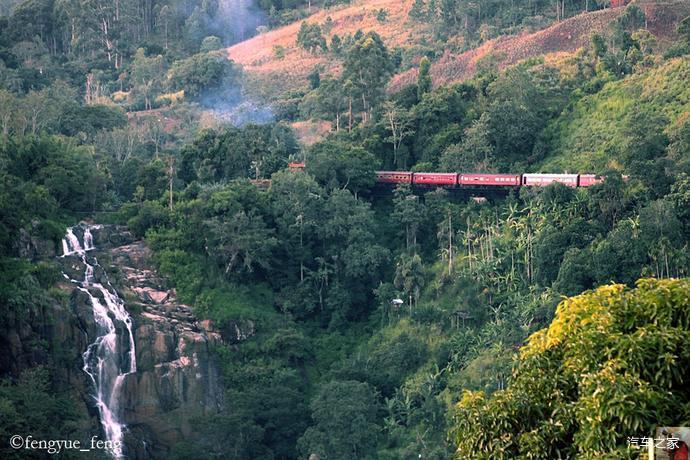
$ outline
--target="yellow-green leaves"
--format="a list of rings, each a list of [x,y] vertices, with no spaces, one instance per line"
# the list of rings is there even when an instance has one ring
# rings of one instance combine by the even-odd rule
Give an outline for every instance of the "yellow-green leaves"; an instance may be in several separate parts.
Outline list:
[[[643,279],[634,290],[621,285],[606,286],[563,301],[559,306],[551,326],[532,335],[520,355],[510,387],[487,398],[483,393],[465,393],[457,406],[455,422],[451,435],[457,446],[456,458],[636,458],[637,453],[627,449],[626,436],[648,436],[656,425],[678,425],[687,420],[690,395],[687,384],[690,361],[688,321],[690,317],[690,280],[663,280]]]

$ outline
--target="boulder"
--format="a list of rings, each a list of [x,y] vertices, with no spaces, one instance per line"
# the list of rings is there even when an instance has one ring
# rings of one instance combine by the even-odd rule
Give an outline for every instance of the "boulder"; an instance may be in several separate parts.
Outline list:
[[[30,230],[20,229],[18,237],[15,244],[15,249],[19,257],[34,260],[56,257],[56,245],[55,241],[39,236],[38,226],[38,222],[32,222],[32,226]]]

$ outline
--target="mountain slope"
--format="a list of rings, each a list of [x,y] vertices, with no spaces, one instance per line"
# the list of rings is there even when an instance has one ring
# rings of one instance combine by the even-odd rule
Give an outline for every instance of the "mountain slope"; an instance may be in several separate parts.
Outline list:
[[[435,86],[466,80],[473,75],[481,61],[490,57],[500,69],[528,58],[552,53],[573,52],[587,44],[592,33],[604,31],[612,21],[622,13],[623,9],[608,9],[594,12],[581,14],[558,23],[541,31],[512,36],[502,36],[488,41],[479,47],[460,54],[446,52],[442,58],[432,65],[431,74]],[[395,76],[390,86],[393,91],[415,82],[417,77],[417,69],[412,69]]]
[[[306,77],[316,65],[323,65],[327,73],[337,71],[338,63],[331,55],[322,53],[314,55],[298,47],[296,41],[301,22],[296,23],[262,34],[228,48],[228,57],[243,66],[244,70],[251,75],[260,88],[275,95],[279,95],[283,91],[306,85]],[[403,27],[408,20],[408,13],[413,0],[372,0],[370,1],[359,1],[350,6],[318,11],[305,20],[310,24],[324,24],[329,16],[333,22],[332,29],[325,35],[329,44],[332,36],[337,33],[341,38],[347,34],[353,34],[358,30],[366,31],[375,30],[381,35],[388,47],[409,45],[425,35],[424,27]],[[376,12],[382,9],[388,13],[385,22],[379,22],[376,17]],[[275,47],[283,47],[284,57],[278,58],[275,52]]]
[[[448,45],[443,56],[432,65],[431,72],[435,86],[461,81],[471,77],[482,60],[489,57],[500,69],[531,57],[575,51],[588,43],[592,33],[605,33],[610,25],[625,9],[617,8],[579,14],[537,32],[499,37],[486,42],[479,47],[462,53],[453,53]],[[322,74],[338,74],[340,61],[329,53],[311,54],[295,45],[301,21],[260,35],[228,48],[228,57],[242,66],[249,77],[248,90],[272,100],[286,91],[306,87],[308,74],[318,65],[323,66]],[[428,26],[418,22],[411,24],[408,14],[413,1],[373,0],[358,2],[351,6],[318,11],[305,20],[310,24],[324,24],[329,16],[332,20],[332,28],[325,35],[329,44],[333,35],[345,36],[356,32],[374,30],[379,33],[388,47],[407,47],[427,43],[432,37]],[[690,13],[690,4],[680,0],[665,1],[643,1],[635,2],[646,12],[648,30],[664,44],[672,36],[679,21]],[[394,76],[388,86],[393,92],[416,81],[417,69],[413,68]],[[386,20],[380,23],[375,16],[380,9],[387,12]]]
[[[460,54],[455,54],[447,51],[442,58],[432,65],[431,73],[434,85],[438,86],[468,79],[474,74],[479,63],[489,57],[499,70],[528,58],[544,55],[575,51],[588,44],[592,33],[605,33],[610,25],[625,9],[619,8],[584,13],[557,23],[545,29],[536,32],[509,36],[502,36],[486,42],[479,47]],[[648,18],[647,27],[663,44],[667,38],[673,35],[678,22],[690,12],[687,3],[677,2],[638,2]],[[390,85],[391,90],[397,90],[416,81],[418,69],[411,69],[394,77]]]
[[[600,92],[583,98],[570,110],[565,112],[549,129],[549,136],[554,140],[555,150],[543,166],[543,170],[581,170],[603,171],[606,167],[617,167],[625,151],[627,133],[633,131],[634,117],[645,115],[651,124],[655,119],[660,124],[652,126],[648,124],[643,127],[650,134],[656,134],[674,127],[690,114],[690,61],[686,58],[677,58],[657,68],[631,76],[623,80],[608,83]]]

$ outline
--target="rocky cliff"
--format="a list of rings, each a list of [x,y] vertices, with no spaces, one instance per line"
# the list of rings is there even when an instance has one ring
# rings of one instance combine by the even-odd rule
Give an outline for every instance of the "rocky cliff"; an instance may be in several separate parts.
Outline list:
[[[170,447],[179,441],[195,437],[193,418],[220,410],[223,405],[223,394],[219,378],[219,372],[212,355],[212,345],[222,340],[208,321],[199,321],[188,307],[178,302],[175,293],[150,265],[150,251],[141,241],[113,248],[110,252],[112,269],[119,270],[127,304],[135,319],[135,337],[137,361],[137,372],[127,378],[124,388],[124,420],[130,430],[130,436],[125,438],[132,458],[163,458]]]
[[[5,323],[11,325],[0,334],[0,370],[3,374],[18,375],[24,369],[40,364],[49,364],[59,375],[53,377],[64,388],[69,388],[83,418],[77,435],[86,439],[100,432],[99,413],[94,404],[92,382],[83,370],[84,360],[82,354],[97,335],[91,296],[104,296],[95,290],[79,288],[69,279],[83,279],[87,265],[95,267],[92,275],[94,283],[109,284],[125,302],[125,307],[131,316],[136,355],[136,372],[126,375],[120,391],[119,401],[121,420],[127,427],[124,434],[125,456],[132,459],[166,458],[174,444],[182,440],[195,438],[194,418],[220,410],[224,404],[219,372],[213,353],[213,345],[223,340],[209,322],[198,320],[189,307],[177,301],[175,290],[152,267],[151,252],[142,241],[136,241],[126,228],[115,226],[89,226],[94,248],[81,256],[56,259],[66,278],[56,286],[50,308],[33,312],[25,318],[13,318]],[[27,240],[27,255],[34,259],[49,258],[55,254],[55,244]],[[83,240],[86,226],[82,224],[73,228],[74,236]]]

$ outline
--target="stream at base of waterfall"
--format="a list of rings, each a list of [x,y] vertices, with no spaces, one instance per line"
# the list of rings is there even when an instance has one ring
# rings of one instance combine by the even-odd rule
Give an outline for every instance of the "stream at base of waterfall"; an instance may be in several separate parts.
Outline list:
[[[122,453],[124,425],[120,406],[121,390],[125,377],[136,372],[136,355],[131,317],[125,308],[124,302],[119,296],[95,258],[88,253],[94,249],[92,230],[96,230],[100,226],[80,224],[79,226],[68,228],[62,241],[63,257],[78,257],[85,266],[83,280],[72,279],[63,272],[63,276],[89,297],[96,326],[96,337],[88,337],[90,344],[83,353],[83,369],[92,382],[93,396],[105,437],[111,447],[108,451],[111,456],[117,459],[124,458]],[[81,241],[75,232],[77,228],[82,231]],[[95,277],[96,270],[100,276]]]

